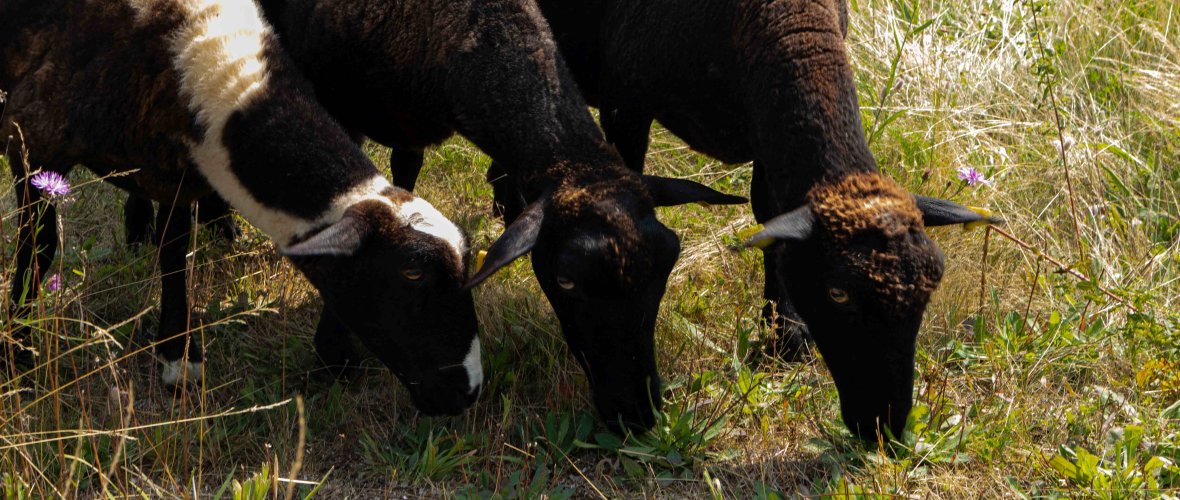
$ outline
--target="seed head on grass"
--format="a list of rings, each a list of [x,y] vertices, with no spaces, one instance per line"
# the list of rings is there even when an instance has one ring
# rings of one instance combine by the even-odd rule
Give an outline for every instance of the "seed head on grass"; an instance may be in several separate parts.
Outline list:
[[[68,180],[60,174],[50,171],[43,171],[34,175],[31,179],[31,184],[36,188],[40,190],[46,195],[52,197],[61,197],[67,195],[70,191],[70,186]]]

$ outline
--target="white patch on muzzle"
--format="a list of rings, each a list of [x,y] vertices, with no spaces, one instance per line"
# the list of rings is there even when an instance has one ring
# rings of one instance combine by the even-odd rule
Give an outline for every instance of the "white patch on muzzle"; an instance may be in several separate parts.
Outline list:
[[[174,386],[181,383],[194,384],[198,384],[202,381],[203,375],[203,362],[189,362],[182,360],[175,360],[171,361],[161,360],[163,366],[161,378],[164,384],[170,386]]]
[[[481,360],[481,346],[479,338],[477,336],[472,342],[470,349],[464,358],[463,365],[467,372],[469,380],[469,393],[473,393],[477,391],[482,383],[483,375]]]

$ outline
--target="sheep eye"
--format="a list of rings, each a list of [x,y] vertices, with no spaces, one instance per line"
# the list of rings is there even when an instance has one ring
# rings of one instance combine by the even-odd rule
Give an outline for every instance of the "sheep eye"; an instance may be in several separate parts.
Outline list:
[[[556,278],[557,285],[562,289],[568,291],[575,289],[575,283],[568,278],[563,276],[560,276]]]
[[[415,281],[419,280],[423,277],[423,273],[421,269],[415,268],[408,268],[401,271],[404,277],[408,280]]]
[[[847,292],[840,288],[830,288],[828,291],[829,297],[832,301],[839,304],[843,304],[848,302],[850,298]]]

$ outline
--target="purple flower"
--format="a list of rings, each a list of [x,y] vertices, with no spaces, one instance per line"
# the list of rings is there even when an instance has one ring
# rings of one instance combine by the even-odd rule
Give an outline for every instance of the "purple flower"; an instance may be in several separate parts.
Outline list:
[[[978,184],[991,185],[991,180],[989,180],[980,172],[976,168],[964,166],[957,169],[958,178],[963,181],[969,186],[973,186]]]
[[[70,192],[70,188],[68,180],[56,172],[48,171],[43,171],[34,175],[31,179],[31,184],[48,196],[64,196]]]
[[[61,286],[61,279],[59,274],[54,274],[49,277],[46,285],[47,289],[51,292],[56,292],[60,290]]]

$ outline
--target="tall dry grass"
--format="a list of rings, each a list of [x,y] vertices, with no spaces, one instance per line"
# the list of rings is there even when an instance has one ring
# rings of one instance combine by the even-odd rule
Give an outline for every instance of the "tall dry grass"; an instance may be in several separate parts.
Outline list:
[[[1180,215],[1180,13],[1170,1],[854,0],[848,44],[859,84],[864,122],[880,167],[914,191],[989,208],[1008,221],[1002,230],[1026,246],[994,231],[932,230],[947,257],[947,276],[930,307],[919,341],[917,406],[909,433],[886,455],[849,437],[839,420],[836,391],[822,364],[787,365],[759,357],[760,255],[728,251],[727,242],[754,221],[747,208],[669,208],[659,215],[683,236],[683,250],[661,312],[657,338],[661,370],[668,380],[667,415],[653,434],[618,443],[590,415],[583,376],[566,353],[555,319],[524,262],[513,265],[477,291],[489,380],[480,402],[460,418],[430,419],[418,416],[392,376],[375,361],[351,384],[335,384],[319,369],[310,341],[319,299],[257,231],[229,246],[198,237],[190,260],[194,330],[207,345],[209,378],[201,389],[175,398],[159,386],[149,344],[158,292],[153,251],[124,249],[117,216],[122,195],[79,170],[73,176],[75,198],[62,209],[63,247],[55,266],[64,286],[41,300],[34,324],[40,364],[31,375],[37,391],[0,390],[0,475],[8,497],[263,497],[316,493],[327,498],[390,496],[831,496],[995,497],[1005,496],[1129,497],[1176,494],[1180,483],[1180,335],[1177,331]],[[481,178],[489,160],[461,139],[431,151],[420,191],[486,246],[503,227],[489,214],[490,190]],[[738,193],[749,189],[749,166],[721,164],[695,154],[661,128],[655,130],[648,162],[652,173],[687,177]],[[15,212],[11,188],[4,187],[0,216],[0,265],[11,280]],[[982,170],[992,184],[966,187],[955,175],[960,166]],[[388,151],[370,147],[375,162],[387,164]]]

